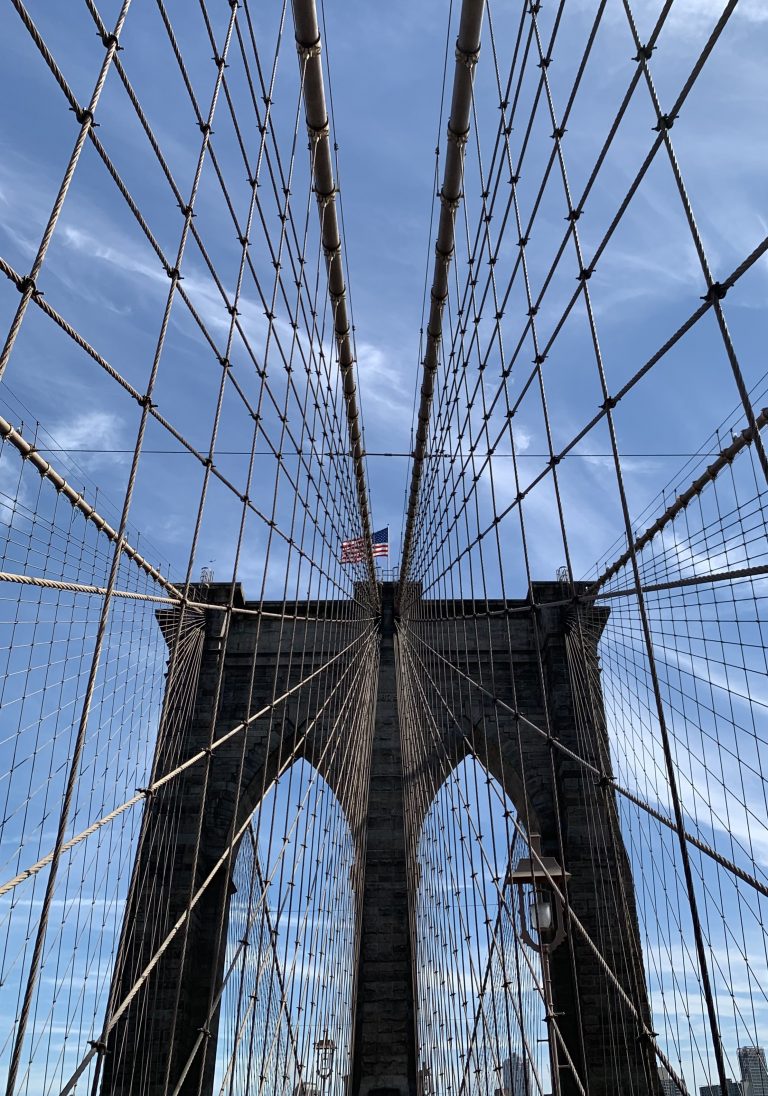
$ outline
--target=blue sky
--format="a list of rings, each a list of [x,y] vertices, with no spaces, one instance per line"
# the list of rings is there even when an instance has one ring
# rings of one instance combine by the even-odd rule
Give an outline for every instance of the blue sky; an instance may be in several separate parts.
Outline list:
[[[458,4],[326,0],[324,42],[329,63],[366,444],[369,450],[406,453],[410,445],[425,278],[431,276],[430,214],[434,206],[435,147],[445,150],[440,88],[447,42],[449,86]],[[726,278],[767,233],[765,195],[768,14],[761,0],[742,0],[672,130],[672,139],[716,281]],[[132,384],[144,391],[169,281],[90,145],[86,145],[38,284],[46,299]],[[30,307],[0,390],[0,412],[30,435],[38,419],[53,462],[114,521],[126,480],[139,414],[134,402],[35,308]],[[658,154],[589,283],[610,391],[616,391],[696,308],[706,288],[664,150]],[[736,391],[712,314],[708,315],[645,377],[615,412],[630,508],[639,528],[656,516],[667,498],[701,469],[685,455],[719,447],[713,431],[744,427]],[[29,267],[76,134],[77,122],[10,4],[0,16],[4,110],[0,119],[0,255],[23,275]],[[135,0],[123,32],[121,57],[183,194],[189,190],[200,135],[155,6]],[[152,423],[146,451],[131,513],[131,536],[174,579],[185,574],[201,475],[198,463]],[[623,5],[610,0],[563,143],[571,186],[578,195],[636,65]],[[575,574],[587,575],[624,535],[604,428],[599,426],[562,465],[559,472]],[[99,103],[97,131],[164,251],[173,256],[183,221],[114,71]],[[207,449],[219,374],[210,350],[178,301],[173,311],[155,398],[159,407],[200,451]],[[601,402],[583,306],[576,307],[547,359],[544,374],[555,447],[565,445]],[[648,95],[642,87],[635,96],[578,225],[586,255],[597,245],[656,134]],[[86,5],[36,2],[29,8],[81,103],[90,93],[103,53]],[[650,64],[663,104],[673,101],[724,5],[720,0],[676,0]],[[767,269],[763,259],[730,291],[723,307],[746,380],[759,408],[764,401]],[[195,222],[228,291],[234,284],[240,252],[210,162],[204,167]],[[191,572],[210,562],[219,581],[231,578],[239,505],[227,490],[213,483]],[[264,522],[251,518],[238,573],[249,597],[281,596],[288,555],[280,542],[270,545]],[[393,562],[397,564],[409,459],[370,456],[368,468],[374,527],[390,525]],[[534,577],[553,578],[565,555],[547,477],[524,504]],[[598,5],[592,0],[569,0],[549,71],[556,108],[561,110]],[[198,6],[168,4],[199,101],[207,105],[215,73]],[[540,283],[564,230],[566,209],[559,179],[548,185],[527,252],[532,284]],[[275,85],[274,121],[282,157],[289,159],[298,107],[298,77],[289,18]],[[221,345],[230,320],[196,246],[189,242],[182,286]],[[244,483],[252,423],[228,394],[222,414],[219,467],[237,484]],[[513,425],[523,484],[544,467],[545,437],[540,405],[526,397]],[[241,218],[247,208],[248,190],[234,132],[220,103],[212,140]],[[500,112],[487,33],[477,75],[478,128],[484,156],[490,152]],[[529,212],[551,141],[551,123],[538,113],[518,191],[523,215]],[[321,564],[343,588],[352,579],[331,562],[350,511],[320,496],[316,504],[327,543]],[[537,321],[546,336],[576,283],[576,261],[569,251],[548,291]],[[522,596],[526,583],[514,511],[502,525],[507,595]],[[300,124],[292,214],[316,238],[316,210],[307,197],[307,159]],[[241,321],[256,357],[265,352],[268,327],[251,281],[245,283]],[[0,490],[31,508],[40,486],[27,468],[19,483],[14,453],[0,461]],[[518,5],[494,4],[491,9],[502,68],[508,64]],[[506,443],[492,465],[498,509],[516,495]],[[229,70],[250,148],[257,148],[258,134],[239,67]],[[253,497],[266,514],[272,505],[274,459],[258,464]],[[264,58],[271,57],[279,12],[268,5],[255,16]],[[252,399],[260,389],[241,339],[235,343],[236,373]],[[504,322],[505,347],[513,347],[526,305],[517,288]],[[466,206],[473,226],[480,210],[473,143],[469,145]],[[640,0],[632,7],[644,41],[661,9],[660,0]],[[274,505],[278,523],[288,527],[296,497],[283,479]],[[19,293],[4,278],[0,288],[0,325],[6,333]],[[516,254],[514,231],[500,248],[497,277],[504,282]],[[534,77],[524,81],[520,117],[509,142],[518,152]],[[260,237],[252,252],[259,277],[270,286],[271,267]],[[478,486],[480,527],[492,514],[488,475]],[[214,31],[220,40],[230,8],[211,0]],[[291,560],[290,588],[320,590]],[[527,345],[509,385],[514,395],[531,362]],[[271,374],[278,403],[286,388],[273,345]],[[291,342],[286,309],[280,305],[276,329],[284,347]],[[281,430],[275,407],[265,412],[265,428],[276,440]],[[555,5],[543,5],[540,26],[549,33]],[[690,788],[706,785],[706,774],[692,764]],[[109,25],[119,4],[109,0],[98,9]],[[733,719],[742,726],[763,709],[756,704]],[[497,360],[485,375],[489,391],[499,382]],[[733,677],[722,690],[725,706],[737,688]],[[768,1016],[763,1003],[758,1020],[768,1042]],[[660,957],[656,984],[672,976]],[[273,233],[276,207],[264,185]],[[723,547],[706,544],[704,565]],[[766,864],[762,830],[755,860]],[[143,726],[149,726],[154,697],[148,697]],[[92,574],[103,573],[103,559],[94,558]],[[682,1039],[686,1071],[695,1070]],[[617,714],[618,732],[632,734]],[[698,818],[694,792],[687,809]]]
[[[445,4],[329,5],[326,13],[346,236],[367,446],[371,450],[408,451],[414,386],[419,372],[419,332],[428,243],[446,19]],[[765,233],[760,199],[763,153],[759,140],[766,79],[759,46],[767,31],[760,6],[743,0],[672,134],[715,274],[724,278]],[[140,386],[167,281],[90,148],[86,148],[45,268],[45,296],[124,374]],[[610,385],[617,388],[693,309],[704,289],[668,165],[659,155],[590,283]],[[24,109],[5,113],[1,176],[3,253],[19,271],[26,268],[74,136],[73,118],[17,18],[7,13],[6,78]],[[29,317],[6,383],[64,447],[131,448],[136,409],[42,317]],[[621,446],[629,454],[694,452],[738,402],[709,316],[616,414]],[[178,180],[185,187],[193,165],[192,118],[154,11],[140,5],[128,15],[121,54]],[[575,193],[633,70],[631,41],[619,6],[610,4],[564,146]],[[164,248],[171,248],[180,219],[113,73],[100,106],[100,134]],[[189,456],[147,457],[132,520],[176,566],[183,566],[186,528],[180,512],[198,483]],[[202,380],[200,340],[180,317],[174,320],[157,399],[196,445],[206,445],[214,378]],[[573,315],[547,365],[548,396],[556,443],[566,441],[599,403],[582,315]],[[568,508],[577,515],[576,569],[583,574],[621,529],[601,458],[572,457],[562,470]],[[599,238],[654,135],[645,92],[625,121],[580,226],[586,249]],[[715,2],[677,0],[653,61],[661,96],[677,89],[720,9]],[[98,61],[88,12],[75,6],[66,22],[44,6],[34,13],[77,93],[84,97]],[[727,315],[750,384],[760,378],[765,268],[761,262],[728,298]],[[370,458],[369,473],[375,525],[391,525],[395,558],[408,460]],[[197,223],[230,285],[235,261],[220,197],[205,174]],[[570,5],[551,72],[554,93],[567,86],[594,12],[592,3]],[[683,461],[648,456],[626,459],[632,509],[638,512]],[[562,227],[562,194],[550,186],[528,255],[533,279],[546,267]],[[192,245],[186,258],[185,287],[220,334],[227,319]],[[549,522],[549,497],[533,495],[527,510],[540,535],[535,569],[547,578],[561,561]],[[194,16],[178,32],[203,101],[214,72],[193,64],[209,57]],[[126,456],[83,456],[79,461],[100,487],[118,499]],[[541,421],[534,406],[523,408],[515,434],[520,451],[543,452]],[[497,122],[488,49],[478,70],[483,138]],[[212,520],[205,527],[198,562],[214,559],[218,578],[232,562]],[[277,75],[289,116],[297,79],[289,51]],[[551,318],[575,277],[570,259],[550,295]],[[220,123],[221,160],[239,181],[230,134]],[[659,5],[637,4],[640,32],[651,26]],[[500,41],[512,22],[512,8],[494,12]],[[605,453],[606,437],[599,429],[581,450]],[[0,298],[4,316],[17,300],[9,284]],[[242,436],[243,425],[233,412],[225,436]],[[161,497],[178,484],[179,514]],[[534,456],[520,458],[526,473],[542,466]],[[523,211],[533,198],[522,181],[519,194]],[[291,142],[287,125],[280,131],[283,150]],[[533,141],[532,168],[543,155]],[[235,458],[222,464],[242,472]]]

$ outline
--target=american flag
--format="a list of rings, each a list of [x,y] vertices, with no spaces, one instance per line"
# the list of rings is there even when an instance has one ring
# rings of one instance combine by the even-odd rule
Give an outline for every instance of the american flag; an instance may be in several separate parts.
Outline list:
[[[358,563],[366,558],[365,540],[363,537],[341,542],[341,563]],[[372,549],[374,557],[379,556],[388,557],[389,526],[372,533]]]

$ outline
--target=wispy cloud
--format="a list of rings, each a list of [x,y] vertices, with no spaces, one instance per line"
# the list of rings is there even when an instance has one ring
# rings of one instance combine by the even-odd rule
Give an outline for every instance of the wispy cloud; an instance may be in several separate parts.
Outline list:
[[[670,15],[670,27],[677,33],[693,33],[699,31],[703,25],[710,25],[722,15],[724,6],[723,0],[676,0]],[[741,20],[745,22],[758,24],[768,22],[768,9],[763,0],[740,0],[736,7],[733,17],[736,21]],[[646,2],[645,7],[651,6]]]
[[[90,410],[81,413],[72,418],[60,421],[52,426],[50,433],[57,446],[68,454],[73,456],[79,464],[89,469],[105,465],[125,463],[127,456],[123,453],[114,451],[125,447],[124,432],[124,421],[113,412],[104,410]]]
[[[405,369],[402,364],[403,357],[384,347],[365,341],[357,341],[358,373],[360,378],[361,398],[369,418],[374,420],[376,425],[395,422],[402,423],[403,415],[410,412],[414,371]]]

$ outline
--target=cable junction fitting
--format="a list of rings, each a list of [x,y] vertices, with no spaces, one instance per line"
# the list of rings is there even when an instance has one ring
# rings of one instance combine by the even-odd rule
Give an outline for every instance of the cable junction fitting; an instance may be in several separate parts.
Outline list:
[[[322,42],[319,34],[317,38],[313,43],[307,44],[296,41],[297,54],[302,61],[306,61],[321,55],[322,51]]]
[[[316,127],[307,122],[307,130],[311,142],[319,142],[330,137],[330,132],[329,121],[327,116],[325,122],[319,126]]]
[[[471,72],[479,61],[480,50],[479,46],[476,50],[465,50],[460,47],[457,39],[455,54],[455,60],[463,65]]]

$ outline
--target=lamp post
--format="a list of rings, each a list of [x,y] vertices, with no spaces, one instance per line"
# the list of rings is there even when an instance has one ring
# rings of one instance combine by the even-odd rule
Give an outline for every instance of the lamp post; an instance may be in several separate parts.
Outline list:
[[[424,1067],[418,1071],[418,1079],[417,1090],[420,1096],[434,1096],[434,1092],[430,1067]]]
[[[540,834],[530,833],[529,846],[532,856],[521,859],[509,878],[516,890],[520,922],[520,939],[541,956],[543,991],[551,1067],[553,1096],[559,1096],[560,1084],[556,1036],[554,1031],[550,969],[550,953],[565,940],[564,905],[559,895],[553,888],[553,883],[561,891],[563,883],[571,876],[559,864],[555,857],[541,855]]]
[[[328,1036],[327,1028],[324,1032],[323,1037],[315,1042],[314,1046],[317,1056],[317,1073],[323,1082],[327,1081],[332,1075],[334,1058],[336,1050],[336,1045],[333,1039]]]

